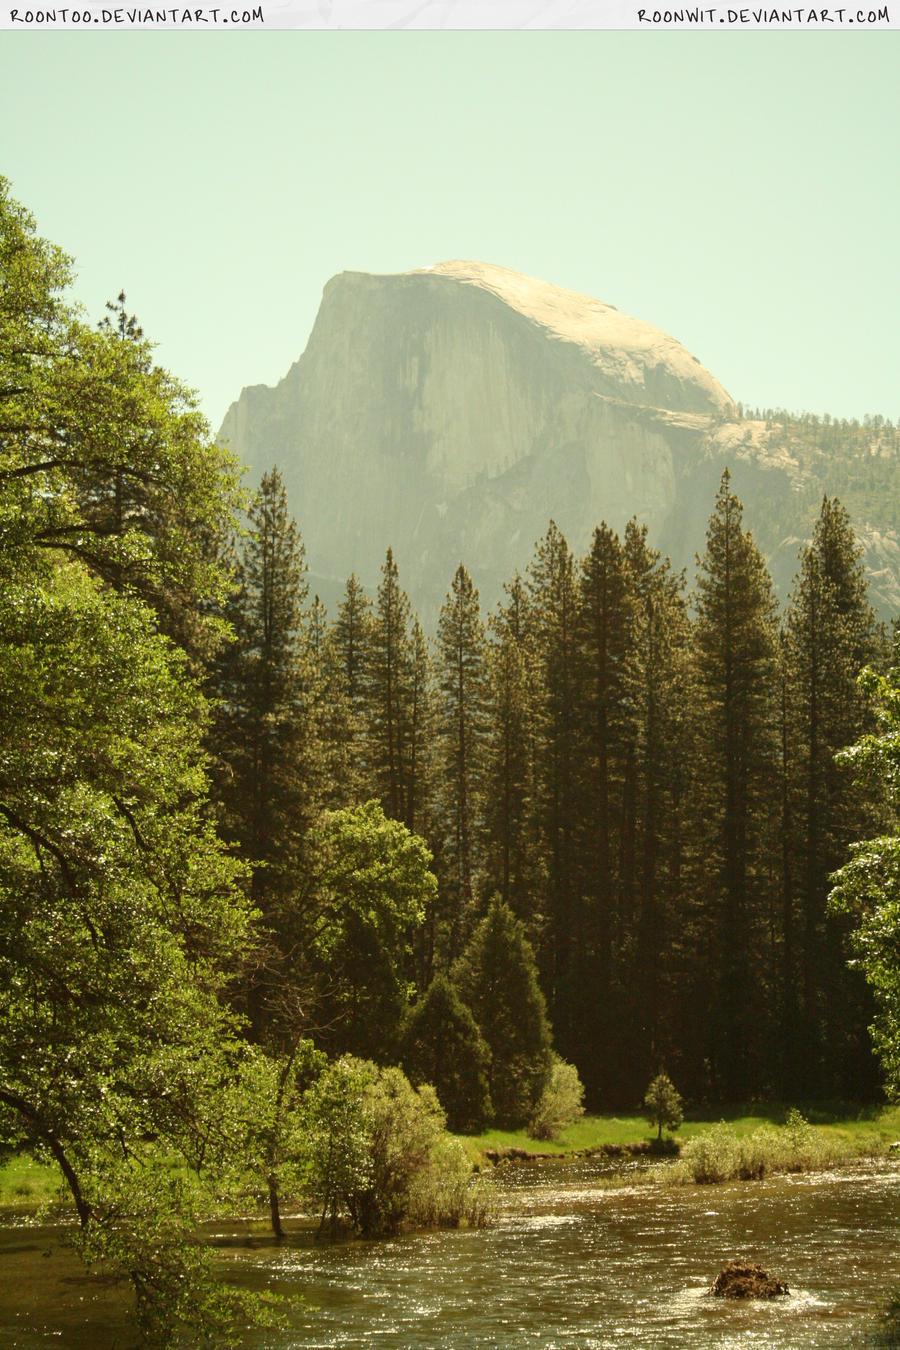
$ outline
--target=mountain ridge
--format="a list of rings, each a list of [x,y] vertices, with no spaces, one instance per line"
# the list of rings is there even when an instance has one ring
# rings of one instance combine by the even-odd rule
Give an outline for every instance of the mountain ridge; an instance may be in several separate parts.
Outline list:
[[[822,493],[841,496],[840,485],[800,460],[783,425],[747,419],[714,376],[676,338],[603,302],[491,264],[455,260],[396,274],[342,272],[328,282],[306,349],[276,386],[250,385],[228,410],[219,434],[250,467],[253,479],[278,462],[307,547],[312,579],[328,604],[334,602],[351,570],[374,589],[387,546],[392,546],[412,601],[431,625],[459,561],[465,562],[489,606],[513,572],[524,567],[552,517],[580,553],[602,519],[619,531],[633,514],[648,525],[652,544],[689,569],[702,543],[717,481],[726,462],[782,595],[798,566],[791,545],[807,540]],[[900,547],[878,520],[856,520],[873,583],[873,600],[883,612],[900,611]]]

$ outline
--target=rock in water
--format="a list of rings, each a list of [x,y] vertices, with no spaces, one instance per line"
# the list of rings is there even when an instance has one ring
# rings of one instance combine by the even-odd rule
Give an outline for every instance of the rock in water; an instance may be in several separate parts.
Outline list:
[[[758,1298],[768,1299],[789,1293],[789,1287],[772,1276],[760,1265],[737,1259],[729,1261],[717,1277],[710,1290],[714,1296],[737,1299]]]
[[[534,544],[554,518],[574,549],[584,550],[601,519],[620,531],[633,513],[649,524],[652,542],[659,543],[660,525],[672,509],[682,460],[735,405],[713,376],[677,340],[607,304],[498,267],[472,262],[450,262],[396,276],[346,272],[328,282],[307,349],[276,388],[248,387],[227,414],[219,435],[258,476],[275,462],[281,470],[319,589],[341,588],[351,570],[374,588],[387,546],[392,545],[404,584],[426,620],[433,620],[461,558],[489,603],[498,598],[503,582],[529,561]]]

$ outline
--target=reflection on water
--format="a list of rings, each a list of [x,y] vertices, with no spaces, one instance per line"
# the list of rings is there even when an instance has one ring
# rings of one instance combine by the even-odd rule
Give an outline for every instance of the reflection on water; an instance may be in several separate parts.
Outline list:
[[[367,1346],[414,1350],[468,1347],[584,1347],[588,1350],[777,1347],[846,1347],[861,1343],[873,1310],[897,1277],[900,1170],[895,1163],[870,1164],[853,1171],[707,1188],[604,1190],[597,1185],[598,1165],[561,1163],[516,1167],[496,1177],[502,1211],[496,1228],[482,1232],[435,1233],[382,1242],[319,1247],[299,1233],[282,1248],[231,1231],[214,1237],[224,1269],[244,1285],[275,1288],[289,1297],[289,1331],[249,1333],[245,1345],[260,1350]],[[127,1350],[127,1320],[113,1290],[80,1280],[55,1231],[20,1229],[0,1233],[0,1345],[30,1350],[50,1344],[98,1350]],[[707,1289],[726,1259],[739,1255],[760,1261],[791,1286],[790,1296],[765,1303],[740,1303],[708,1297]]]

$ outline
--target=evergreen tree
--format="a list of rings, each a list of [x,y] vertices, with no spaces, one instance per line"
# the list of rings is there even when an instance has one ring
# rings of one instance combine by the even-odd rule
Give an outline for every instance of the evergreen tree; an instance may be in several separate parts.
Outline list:
[[[472,1014],[446,976],[439,973],[410,1012],[403,1035],[402,1066],[414,1085],[431,1083],[447,1116],[448,1129],[458,1133],[478,1133],[489,1123],[493,1114],[488,1085],[490,1053]]]
[[[551,1033],[544,997],[540,990],[534,954],[521,924],[498,896],[493,898],[486,914],[476,928],[464,953],[453,968],[452,980],[465,1004],[470,1008],[491,1054],[490,1093],[498,1126],[515,1128],[529,1120],[547,1081],[551,1064]]]
[[[704,982],[710,1008],[708,1053],[715,1091],[734,1101],[761,1085],[761,1067],[752,1063],[753,1047],[765,1042],[767,995],[772,994],[774,954],[771,939],[773,891],[773,804],[776,799],[777,727],[774,602],[768,571],[751,535],[742,528],[742,505],[730,488],[730,474],[724,471],[697,576],[695,647],[702,698],[700,744],[704,784],[698,819],[700,849],[711,865],[705,878],[703,903],[709,932],[711,965]]]
[[[318,808],[321,780],[313,698],[314,670],[311,662],[304,605],[307,591],[304,549],[295,523],[288,513],[285,488],[276,468],[265,475],[248,513],[248,531],[236,567],[236,589],[227,612],[236,637],[220,658],[217,673],[218,704],[213,735],[216,794],[220,802],[223,831],[254,866],[250,896],[261,913],[272,943],[267,964],[256,973],[247,992],[249,1010],[259,1036],[281,998],[288,957],[298,939],[296,890],[307,866],[310,830]]]
[[[669,562],[647,546],[647,528],[632,520],[626,527],[623,554],[631,600],[628,657],[624,682],[626,790],[623,795],[622,912],[629,917],[622,1004],[630,1009],[621,1039],[622,1057],[620,1076],[632,1100],[639,1091],[641,1082],[663,1058],[673,1062],[680,1043],[674,1000],[679,982],[675,979],[673,954],[683,937],[684,909],[681,891],[685,817],[690,791],[690,767],[694,761],[690,633],[682,575],[674,573]]]
[[[537,738],[535,816],[547,879],[544,934],[541,941],[540,963],[550,1011],[565,1056],[576,1041],[576,1030],[572,1021],[572,991],[576,975],[577,899],[576,831],[578,718],[577,713],[577,591],[572,554],[559,528],[552,522],[545,537],[539,543],[528,573],[528,594],[539,683],[534,711]]]
[[[439,713],[438,717],[440,825],[444,838],[441,879],[447,912],[447,949],[451,960],[458,956],[474,911],[482,829],[483,755],[486,709],[485,670],[485,637],[479,609],[478,594],[464,566],[460,564],[439,617],[437,639],[439,662]]]
[[[876,619],[868,601],[862,553],[841,503],[825,497],[810,545],[804,551],[787,618],[790,691],[796,749],[792,778],[796,805],[792,826],[799,956],[802,1088],[809,1095],[844,1092],[865,1077],[869,1057],[866,1027],[871,1011],[859,979],[846,970],[839,925],[825,915],[830,875],[845,859],[850,842],[870,831],[871,821],[846,769],[835,762],[837,752],[859,738],[866,726],[864,703],[856,681],[861,668],[877,655]]]
[[[389,547],[383,567],[372,636],[370,675],[370,722],[372,774],[379,798],[387,815],[408,824],[409,766],[407,757],[410,722],[409,693],[409,674],[411,662],[410,635],[411,612],[408,598],[400,586],[397,564]]]
[[[633,595],[619,538],[604,524],[594,531],[591,550],[580,566],[576,638],[575,696],[577,700],[577,727],[570,768],[576,787],[573,799],[578,865],[577,884],[571,897],[573,972],[568,998],[567,1041],[556,1027],[564,1053],[575,1058],[591,1098],[622,1071],[617,1058],[629,1011],[624,956],[633,935],[631,887],[626,898],[625,879],[633,880],[634,863],[633,798],[635,769],[634,740],[627,699]],[[585,1042],[590,1048],[590,1060],[585,1057]]]
[[[535,714],[537,669],[529,625],[527,594],[518,574],[505,588],[507,600],[490,619],[490,640],[486,662],[488,713],[485,735],[485,865],[488,884],[525,924],[532,942],[537,940],[540,932],[544,888],[534,814],[535,808],[536,742]]]

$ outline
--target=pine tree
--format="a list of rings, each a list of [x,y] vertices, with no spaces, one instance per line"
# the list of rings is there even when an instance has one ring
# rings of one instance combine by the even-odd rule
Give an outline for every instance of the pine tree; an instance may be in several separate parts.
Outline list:
[[[470,1008],[491,1053],[490,1090],[497,1125],[513,1129],[528,1121],[546,1083],[551,1066],[551,1033],[545,1001],[538,982],[535,958],[522,926],[498,897],[493,898],[486,914],[476,928],[462,956],[452,970],[452,980],[465,1004]]]
[[[622,1000],[629,1009],[627,1025],[623,1030],[621,1076],[632,1098],[648,1073],[663,1060],[674,1062],[679,1046],[674,1000],[676,987],[671,956],[683,925],[682,882],[683,824],[689,790],[690,766],[694,759],[692,739],[693,704],[690,671],[690,631],[683,591],[683,576],[647,544],[647,528],[632,520],[626,526],[623,553],[631,601],[628,656],[623,687],[626,732],[625,773],[632,787],[624,793],[623,906],[630,927]]]
[[[304,605],[307,591],[304,549],[295,523],[288,512],[285,488],[276,468],[265,475],[248,513],[248,530],[236,567],[236,589],[227,612],[236,637],[221,656],[216,673],[218,703],[212,737],[215,794],[219,802],[223,833],[254,866],[250,897],[261,912],[273,944],[267,969],[258,972],[247,998],[257,1034],[261,1034],[272,1009],[291,949],[296,941],[296,892],[322,787],[313,698],[314,671],[310,662]]]
[[[338,607],[337,617],[328,634],[325,659],[327,697],[340,707],[340,728],[335,732],[341,737],[340,754],[347,801],[363,801],[376,794],[369,754],[370,746],[367,732],[370,718],[369,700],[373,626],[372,603],[355,575],[350,575],[343,598]]]
[[[623,550],[617,535],[604,524],[595,529],[590,551],[580,566],[576,637],[575,697],[577,701],[577,727],[570,768],[575,784],[573,800],[577,855],[577,880],[571,896],[573,971],[569,996],[571,1040],[560,1039],[564,1054],[576,1060],[591,1099],[620,1072],[618,1056],[627,1019],[624,953],[634,934],[629,901],[626,906],[625,876],[633,877],[634,841],[633,823],[634,743],[626,696],[633,598]],[[585,1042],[590,1048],[590,1059],[585,1058]],[[626,802],[630,807],[626,833]]]
[[[775,603],[765,563],[750,534],[742,529],[742,505],[730,488],[730,474],[724,471],[697,579],[695,644],[702,703],[700,731],[704,791],[699,806],[700,848],[710,860],[704,903],[711,944],[712,969],[707,972],[706,993],[712,999],[708,1053],[715,1089],[729,1099],[737,1099],[761,1084],[751,1057],[766,1025],[766,994],[772,990],[774,954],[771,945],[773,803],[776,799],[777,729],[777,687],[775,665]]]
[[[457,1133],[478,1133],[489,1123],[493,1115],[489,1091],[490,1052],[472,1014],[446,976],[439,973],[411,1011],[405,1027],[401,1060],[403,1068],[414,1085],[431,1083],[447,1116],[448,1129]]]
[[[846,971],[839,924],[825,915],[830,875],[845,859],[850,842],[870,832],[871,822],[846,768],[837,765],[835,754],[860,737],[866,727],[864,704],[856,682],[860,670],[877,655],[876,619],[868,601],[862,553],[844,509],[837,500],[825,497],[810,545],[804,550],[787,617],[787,647],[793,732],[796,745],[792,779],[795,799],[793,864],[798,924],[801,1060],[804,1090],[810,1095],[845,1091],[870,1069],[866,1024],[871,1011],[859,978]]]
[[[388,816],[408,824],[408,782],[407,741],[411,719],[408,698],[411,657],[410,634],[411,613],[408,598],[400,586],[397,564],[389,547],[382,570],[372,636],[370,676],[370,755],[373,779],[384,810]]]
[[[505,588],[507,600],[490,619],[490,641],[486,663],[489,712],[485,746],[485,864],[488,884],[524,923],[533,943],[540,934],[544,889],[535,817],[535,797],[537,742],[535,718],[537,671],[525,586],[518,574]]]
[[[554,522],[540,542],[528,573],[528,594],[539,683],[535,711],[538,768],[535,796],[535,816],[547,879],[545,930],[541,945],[540,962],[551,1015],[564,1056],[570,1056],[577,1032],[572,1022],[572,990],[576,976],[575,959],[577,890],[576,838],[577,750],[579,735],[577,712],[577,591],[572,553]]]
[[[437,639],[439,665],[438,758],[440,827],[445,840],[442,852],[442,882],[448,922],[447,944],[450,960],[458,955],[474,913],[477,880],[481,867],[483,776],[483,747],[486,721],[485,640],[477,592],[464,566],[460,564],[439,617]]]

